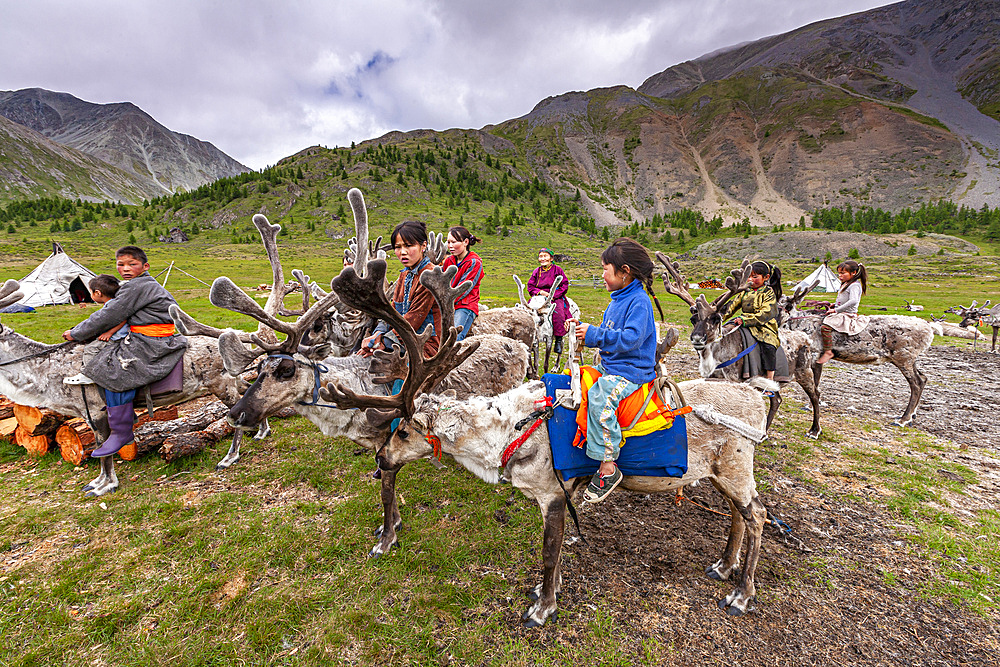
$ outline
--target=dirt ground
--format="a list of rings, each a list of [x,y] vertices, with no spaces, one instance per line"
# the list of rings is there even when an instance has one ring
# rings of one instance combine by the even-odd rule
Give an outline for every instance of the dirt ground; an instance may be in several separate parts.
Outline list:
[[[613,636],[635,643],[636,655],[642,655],[642,639],[650,637],[673,644],[679,664],[772,665],[1000,665],[1000,624],[959,605],[925,599],[920,590],[942,577],[927,557],[905,538],[908,528],[885,510],[878,483],[852,472],[837,473],[836,452],[809,463],[809,476],[823,483],[806,485],[790,477],[781,464],[757,463],[773,486],[761,494],[766,506],[789,524],[810,552],[785,543],[775,531],[766,530],[756,581],[758,596],[755,612],[735,620],[719,612],[714,603],[732,590],[732,583],[709,580],[702,570],[722,555],[729,521],[687,503],[675,507],[673,495],[653,496],[624,492],[595,507],[582,507],[581,524],[586,543],[569,539],[564,551],[563,588],[560,606],[565,615],[591,618],[599,600],[615,600],[601,606],[613,616]],[[968,509],[995,508],[1000,487],[994,458],[1000,402],[1000,357],[960,348],[933,346],[919,366],[930,379],[914,427],[959,445],[945,454],[977,471],[981,483],[968,489]],[[853,444],[886,445],[885,431],[867,432],[837,418],[867,416],[886,425],[904,409],[908,385],[892,366],[850,366],[837,363],[824,376],[823,420]],[[588,632],[587,625],[565,620],[543,627],[537,641],[569,645],[577,634]],[[687,496],[718,511],[727,511],[721,496],[706,485],[686,490]],[[497,601],[498,607],[507,607],[512,628],[528,602]],[[692,377],[693,352],[677,355],[679,376]],[[541,570],[525,574],[526,589],[537,583]],[[768,441],[759,447],[781,447],[780,442]],[[845,503],[843,493],[860,500]],[[569,520],[566,534],[576,534]]]

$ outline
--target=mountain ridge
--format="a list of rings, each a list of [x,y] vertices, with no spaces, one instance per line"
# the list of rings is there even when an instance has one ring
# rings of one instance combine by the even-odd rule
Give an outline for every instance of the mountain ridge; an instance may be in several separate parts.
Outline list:
[[[152,185],[146,188],[152,197],[183,190],[189,191],[217,179],[246,172],[247,168],[211,144],[188,135],[169,130],[132,102],[97,104],[84,101],[68,93],[54,92],[39,88],[29,88],[16,91],[0,91],[0,115],[31,129],[57,143],[79,150],[133,175],[137,179]]]

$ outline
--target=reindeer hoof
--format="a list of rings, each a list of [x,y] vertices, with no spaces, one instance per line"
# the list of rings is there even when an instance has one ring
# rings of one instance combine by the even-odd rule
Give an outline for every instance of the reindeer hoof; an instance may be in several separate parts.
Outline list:
[[[376,544],[371,550],[367,556],[372,559],[376,559],[386,554],[393,549],[399,548],[398,542],[394,542],[387,548],[382,548],[381,544]]]
[[[810,431],[805,435],[809,438],[813,440],[817,440],[821,432],[822,431],[815,431],[817,432]]]

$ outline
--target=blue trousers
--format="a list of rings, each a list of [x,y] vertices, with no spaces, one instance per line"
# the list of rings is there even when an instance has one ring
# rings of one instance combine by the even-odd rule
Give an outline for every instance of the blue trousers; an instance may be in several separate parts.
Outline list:
[[[467,336],[471,327],[477,316],[472,310],[464,308],[455,309],[454,320],[454,324],[459,330],[457,340],[461,341]]]
[[[107,407],[111,407],[133,403],[136,392],[135,389],[122,392],[114,392],[104,389],[106,403]]]
[[[622,440],[621,428],[618,422],[616,411],[622,399],[629,396],[638,389],[638,385],[618,375],[602,375],[588,392],[587,444],[586,453],[589,458],[600,461],[615,461],[618,457]]]

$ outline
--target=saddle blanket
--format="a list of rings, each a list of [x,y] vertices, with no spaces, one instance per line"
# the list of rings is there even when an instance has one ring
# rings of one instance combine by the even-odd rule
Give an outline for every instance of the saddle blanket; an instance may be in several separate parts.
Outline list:
[[[661,477],[681,477],[687,472],[687,438],[685,417],[676,415],[670,428],[653,432],[646,435],[629,437],[621,450],[616,464],[625,475]],[[563,407],[556,407],[552,418],[548,420],[547,426],[555,467],[565,481],[580,476],[592,476],[597,470],[601,462],[588,458],[583,448],[572,446],[577,433],[577,412]],[[570,389],[570,376],[558,374],[545,374],[542,379],[548,396],[554,399],[556,390]]]

